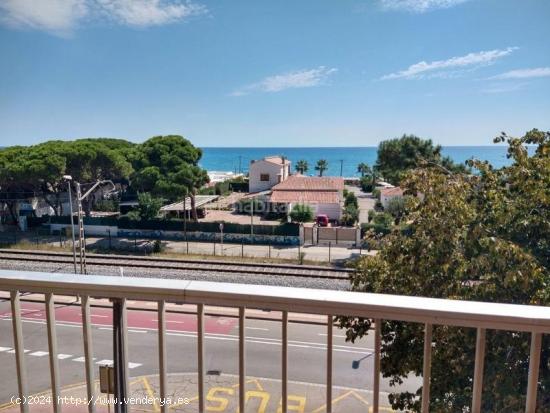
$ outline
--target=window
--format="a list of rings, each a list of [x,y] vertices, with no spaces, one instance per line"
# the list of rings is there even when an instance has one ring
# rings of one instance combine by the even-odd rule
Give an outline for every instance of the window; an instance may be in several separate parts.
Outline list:
[[[260,181],[268,181],[270,180],[269,175],[270,174],[260,174]]]

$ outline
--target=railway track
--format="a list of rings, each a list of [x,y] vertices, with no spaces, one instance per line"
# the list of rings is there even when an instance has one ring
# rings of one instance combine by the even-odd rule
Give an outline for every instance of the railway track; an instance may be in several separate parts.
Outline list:
[[[88,266],[109,266],[129,268],[141,268],[186,271],[238,274],[247,274],[275,276],[283,277],[287,276],[309,278],[348,280],[352,270],[348,269],[323,266],[288,264],[257,263],[213,260],[182,259],[168,258],[158,258],[139,256],[100,254],[94,254],[88,253],[86,261]],[[0,260],[50,263],[72,265],[73,257],[71,253],[43,251],[33,251],[10,249],[0,249]]]

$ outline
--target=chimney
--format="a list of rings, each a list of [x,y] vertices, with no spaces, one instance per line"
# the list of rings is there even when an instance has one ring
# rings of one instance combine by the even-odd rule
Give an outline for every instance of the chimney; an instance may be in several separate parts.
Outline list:
[[[280,180],[284,181],[286,178],[286,170],[285,161],[285,157],[283,154],[281,157],[283,167],[282,172],[282,179]]]

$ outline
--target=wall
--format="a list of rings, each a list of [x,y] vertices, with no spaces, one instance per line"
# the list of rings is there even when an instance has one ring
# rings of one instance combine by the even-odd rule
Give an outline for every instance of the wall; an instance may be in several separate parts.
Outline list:
[[[282,176],[283,170],[282,164],[280,165],[261,160],[250,163],[249,174],[249,192],[258,192],[267,190],[279,183],[279,176]],[[260,181],[260,174],[269,174],[270,181]]]
[[[86,236],[109,236],[109,230],[112,237],[133,238],[148,238],[172,240],[184,241],[186,239],[183,231],[146,230],[136,229],[120,229],[115,226],[85,225],[85,232]],[[261,235],[240,234],[224,233],[224,242],[230,243],[261,244],[284,245],[299,245],[301,238],[300,236],[283,236]],[[191,241],[220,242],[220,233],[206,232],[187,232],[187,240]],[[71,226],[67,224],[50,224],[50,232],[58,231]],[[78,229],[75,225],[75,231]]]

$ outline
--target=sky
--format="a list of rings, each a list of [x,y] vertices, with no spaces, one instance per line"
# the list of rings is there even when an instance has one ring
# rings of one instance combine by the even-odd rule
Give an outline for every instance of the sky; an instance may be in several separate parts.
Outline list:
[[[199,146],[373,146],[386,139],[409,133],[431,139],[442,145],[489,145],[501,131],[517,136],[533,128],[550,129],[550,0],[537,0],[188,0],[0,0],[0,146],[37,143],[50,139],[72,139],[86,137],[115,137],[140,142],[154,135],[180,134]]]

